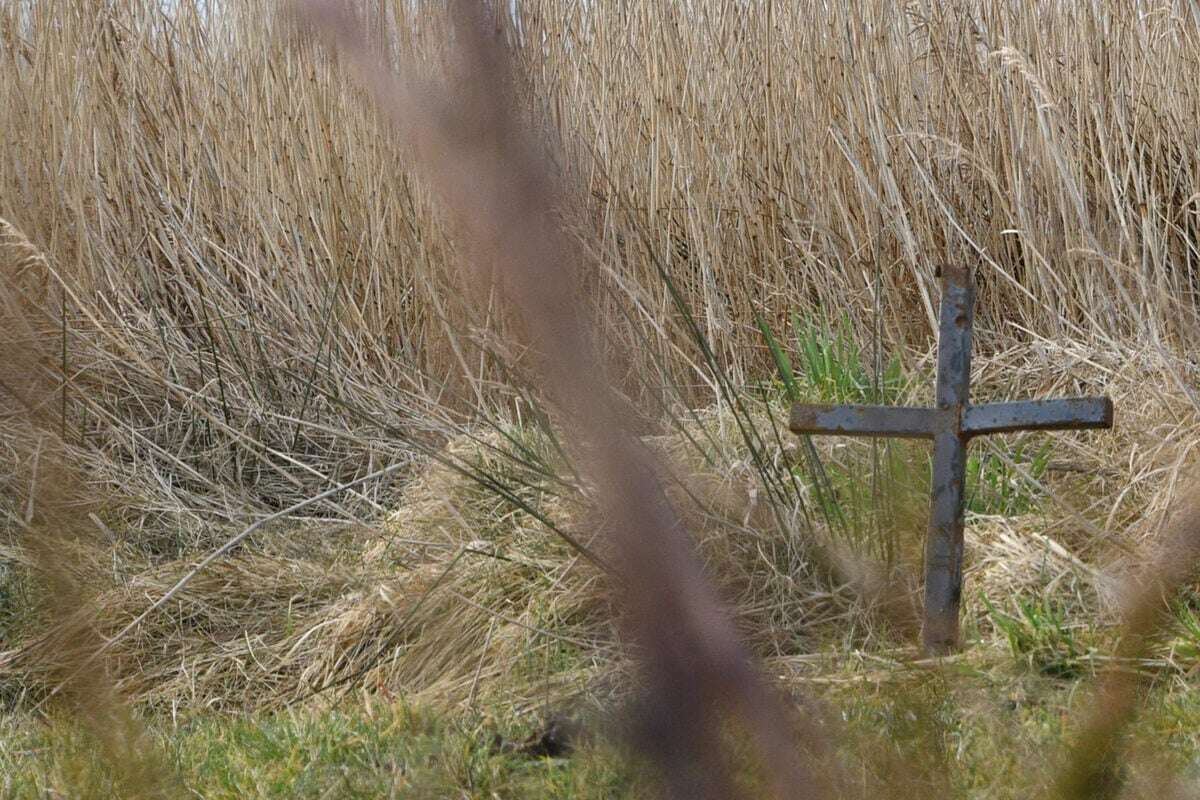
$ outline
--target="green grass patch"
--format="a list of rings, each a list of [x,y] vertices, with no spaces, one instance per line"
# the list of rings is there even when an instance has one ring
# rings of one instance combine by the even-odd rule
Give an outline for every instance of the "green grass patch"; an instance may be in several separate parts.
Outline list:
[[[1016,597],[1008,610],[998,608],[984,596],[980,595],[992,623],[1005,639],[1014,658],[1044,676],[1061,679],[1075,679],[1090,670],[1089,656],[1093,654],[1090,631],[1068,623],[1067,610],[1053,597]]]
[[[966,506],[969,511],[983,515],[1017,516],[1034,510],[1038,499],[1037,486],[1045,475],[1052,446],[1051,442],[1044,440],[1035,447],[1022,437],[1004,437],[991,440],[987,443],[978,442],[968,455],[967,470]]]
[[[628,798],[650,796],[654,784],[642,765],[599,736],[585,736],[571,755],[551,758],[522,751],[543,727],[535,716],[497,718],[483,713],[452,713],[375,699],[321,709],[309,708],[242,716],[202,713],[175,724],[165,716],[148,721],[148,761],[165,765],[165,776],[144,783],[161,793],[151,796],[122,793],[119,778],[92,741],[67,719],[57,718],[48,723],[10,717],[0,723],[0,796],[17,800],[50,797],[92,798],[158,796],[213,798],[557,798]],[[1056,768],[1091,703],[1091,672],[1042,668],[1050,661],[1018,659],[1019,670],[999,647],[981,644],[967,656],[939,669],[848,656],[831,658],[819,671],[819,680],[798,687],[813,700],[803,707],[835,741],[845,780],[868,796],[919,797],[935,791],[941,797],[1004,800],[1046,795]],[[1186,779],[1200,778],[1200,697],[1187,683],[1165,680],[1149,685],[1120,759],[1137,797],[1140,778],[1165,769]],[[1021,653],[1063,653],[1052,624],[1030,622],[1050,612],[1024,607],[1022,626],[1043,636],[1032,645],[1021,638]]]
[[[855,765],[865,788],[875,787],[874,796],[913,798],[931,795],[976,800],[1016,800],[1031,797],[1050,797],[1054,778],[1077,729],[1092,707],[1091,678],[1060,679],[1033,669],[1012,671],[994,650],[983,658],[972,658],[941,671],[895,667],[883,675],[863,676],[863,680],[840,685],[828,698],[843,726],[843,758]],[[1117,757],[1128,784],[1124,798],[1160,797],[1146,788],[1165,775],[1194,783],[1200,775],[1200,700],[1192,687],[1163,681],[1144,692],[1141,709]]]
[[[439,800],[446,798],[612,798],[639,796],[637,778],[617,752],[599,743],[583,745],[568,758],[549,758],[520,753],[520,744],[537,730],[530,722],[496,721],[479,715],[451,716],[397,704],[351,704],[331,710],[299,710],[242,717],[203,715],[174,727],[159,719],[150,722],[150,745],[161,750],[169,773],[160,783],[170,796],[214,798],[400,798]],[[51,797],[104,798],[125,796],[114,781],[113,770],[97,753],[88,737],[67,721],[17,723],[10,719],[0,725],[0,796],[17,800]]]
[[[772,356],[783,395],[791,401],[806,399],[813,402],[895,404],[909,389],[909,380],[897,355],[875,365],[868,363],[867,355],[859,345],[848,316],[835,323],[828,320],[804,319],[793,313],[791,336],[785,341],[776,335],[761,317],[757,320],[758,328]]]

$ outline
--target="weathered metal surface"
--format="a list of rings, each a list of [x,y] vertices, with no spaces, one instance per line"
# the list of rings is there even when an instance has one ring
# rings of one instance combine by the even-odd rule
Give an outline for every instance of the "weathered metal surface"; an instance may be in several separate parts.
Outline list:
[[[1108,397],[995,403],[976,406],[969,405],[974,286],[968,271],[957,267],[946,267],[942,276],[936,404],[934,408],[887,407],[858,405],[837,406],[798,404],[792,407],[790,429],[797,434],[831,434],[934,439],[930,520],[925,555],[925,615],[922,637],[926,652],[941,654],[958,646],[963,550],[964,496],[967,444],[974,436],[1022,430],[1111,428],[1114,408]]]
[[[790,430],[799,434],[830,434],[911,438],[932,438],[939,425],[939,412],[931,408],[890,407],[859,405],[845,405],[841,406],[797,404],[791,409]]]
[[[935,402],[938,411],[953,418],[952,424],[935,437],[931,490],[931,507],[925,557],[925,615],[922,638],[926,650],[935,653],[947,652],[958,642],[959,603],[961,590],[965,470],[967,438],[961,434],[961,421],[969,396],[974,287],[965,269],[946,266],[943,270],[938,351],[938,365]]]
[[[964,416],[963,427],[964,433],[969,436],[1026,430],[1051,430],[1111,428],[1113,420],[1113,404],[1109,398],[1083,398],[994,403],[968,407]]]

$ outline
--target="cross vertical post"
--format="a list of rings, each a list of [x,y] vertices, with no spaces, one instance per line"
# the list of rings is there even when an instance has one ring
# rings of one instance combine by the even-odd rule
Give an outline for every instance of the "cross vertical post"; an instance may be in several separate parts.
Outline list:
[[[923,645],[929,653],[945,653],[958,642],[959,610],[962,582],[962,562],[967,438],[963,432],[964,411],[969,400],[974,289],[963,269],[956,267],[945,267],[942,276],[943,295],[940,312],[936,402],[941,424],[934,434],[930,519],[925,551],[925,618],[922,634]]]
[[[952,651],[959,642],[959,613],[963,575],[963,547],[967,445],[976,436],[1014,431],[1112,428],[1114,407],[1108,397],[991,403],[974,406],[969,403],[972,331],[975,290],[969,271],[960,266],[943,267],[935,406],[931,408],[794,404],[789,424],[793,433],[924,438],[933,440],[932,482],[929,527],[925,550],[925,607],[922,641],[927,653],[939,655]]]

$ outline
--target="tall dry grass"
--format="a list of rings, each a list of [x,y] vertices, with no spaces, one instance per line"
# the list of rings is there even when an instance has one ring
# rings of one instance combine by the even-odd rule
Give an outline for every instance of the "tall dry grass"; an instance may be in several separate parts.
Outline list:
[[[515,37],[529,68],[534,118],[562,136],[585,206],[577,232],[592,256],[591,303],[624,368],[626,393],[653,419],[666,407],[707,405],[722,392],[714,364],[736,385],[771,371],[754,317],[781,329],[789,314],[847,316],[865,341],[927,349],[932,337],[934,263],[950,260],[980,264],[980,346],[986,350],[1041,338],[1153,342],[1182,353],[1194,344],[1200,201],[1196,9],[1187,2],[1137,3],[731,3],[660,4],[636,0],[602,4],[522,2]],[[118,484],[153,512],[193,511],[217,519],[233,508],[275,509],[394,460],[421,457],[464,419],[488,409],[536,416],[508,379],[523,363],[506,341],[491,286],[459,292],[450,238],[404,153],[379,136],[375,119],[324,55],[292,45],[277,18],[252,2],[158,4],[6,0],[0,7],[2,41],[0,210],[52,256],[37,295],[61,312],[68,386],[61,392],[70,440],[97,451]],[[373,24],[437,74],[446,27],[439,8],[395,2]],[[365,515],[386,506],[392,483],[380,482],[318,508],[330,516]]]

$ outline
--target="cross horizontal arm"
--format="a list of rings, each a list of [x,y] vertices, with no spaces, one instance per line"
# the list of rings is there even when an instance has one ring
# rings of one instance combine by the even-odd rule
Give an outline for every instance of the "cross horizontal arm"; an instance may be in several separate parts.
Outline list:
[[[1113,403],[1107,398],[1065,399],[995,403],[967,407],[962,425],[963,433],[968,436],[1024,430],[1083,429],[1111,428],[1113,423]]]
[[[836,434],[858,436],[880,436],[910,438],[932,438],[935,432],[943,426],[940,421],[941,413],[937,409],[891,406],[847,405],[840,406],[797,404],[792,407],[789,427],[792,432],[799,434]]]

